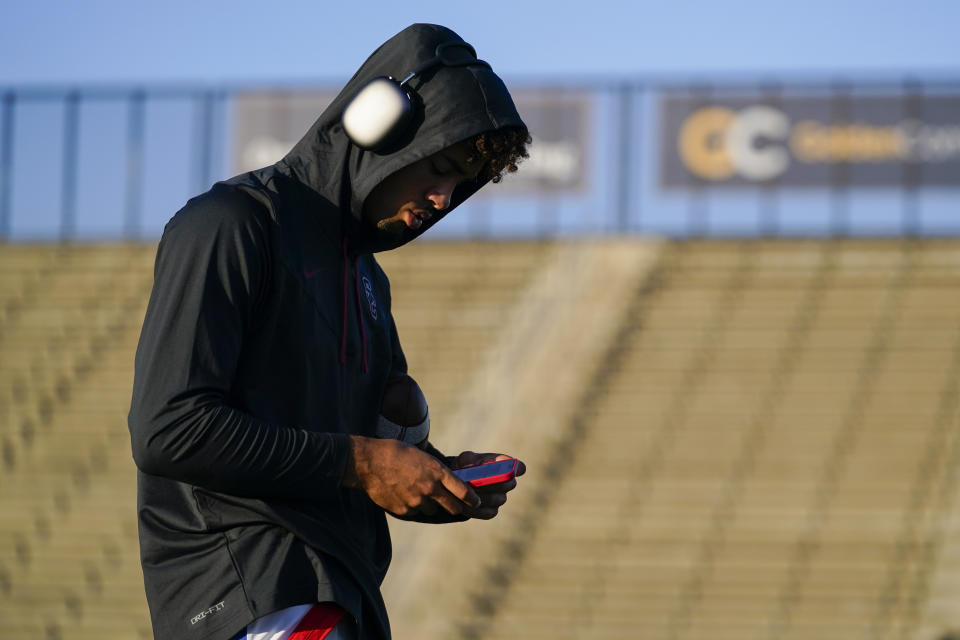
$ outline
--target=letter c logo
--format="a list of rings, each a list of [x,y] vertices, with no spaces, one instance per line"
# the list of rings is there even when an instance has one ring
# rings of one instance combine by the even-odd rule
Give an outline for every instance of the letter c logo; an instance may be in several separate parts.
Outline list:
[[[783,173],[791,163],[785,147],[770,142],[786,140],[790,131],[790,121],[783,112],[768,106],[756,105],[736,112],[724,107],[708,107],[694,112],[684,122],[679,133],[678,148],[682,161],[692,173],[704,179],[715,181],[728,179],[737,174],[751,181],[760,181],[773,178]],[[768,142],[761,146],[760,141]]]
[[[681,128],[678,141],[678,150],[681,158],[690,171],[699,177],[711,180],[723,180],[731,177],[734,173],[735,169],[727,149],[726,136],[736,116],[732,110],[721,107],[708,107],[694,112],[686,119]]]

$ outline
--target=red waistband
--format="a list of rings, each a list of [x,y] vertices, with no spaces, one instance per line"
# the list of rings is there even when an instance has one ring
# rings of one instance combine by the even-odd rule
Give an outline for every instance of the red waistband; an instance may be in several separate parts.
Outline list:
[[[307,612],[298,625],[288,638],[288,640],[324,640],[346,614],[346,611],[335,603],[318,603]]]

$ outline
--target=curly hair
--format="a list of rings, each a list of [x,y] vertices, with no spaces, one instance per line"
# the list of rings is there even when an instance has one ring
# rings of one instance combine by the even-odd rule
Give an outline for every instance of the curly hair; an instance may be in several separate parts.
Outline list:
[[[503,178],[504,173],[517,172],[519,161],[530,156],[526,146],[532,143],[532,139],[526,127],[506,127],[501,129],[484,132],[472,139],[473,153],[468,157],[467,162],[472,163],[478,160],[485,164],[480,177],[485,178],[495,183],[499,183]]]

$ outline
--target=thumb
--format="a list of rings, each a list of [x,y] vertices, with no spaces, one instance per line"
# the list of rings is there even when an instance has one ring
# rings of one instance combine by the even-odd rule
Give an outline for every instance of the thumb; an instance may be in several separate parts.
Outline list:
[[[476,508],[480,506],[481,500],[471,486],[461,480],[450,470],[445,468],[441,481],[445,489],[458,499],[471,507]]]

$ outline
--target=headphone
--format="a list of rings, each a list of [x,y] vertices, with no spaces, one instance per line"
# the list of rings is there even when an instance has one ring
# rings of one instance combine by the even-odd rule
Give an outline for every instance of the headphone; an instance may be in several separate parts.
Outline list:
[[[411,120],[415,109],[413,96],[408,83],[414,78],[440,65],[451,67],[479,65],[492,69],[488,63],[477,58],[474,48],[466,42],[449,42],[437,45],[434,57],[420,64],[401,81],[388,76],[379,76],[364,84],[349,101],[342,114],[343,128],[352,142],[363,149],[377,149],[394,140],[406,127]]]

